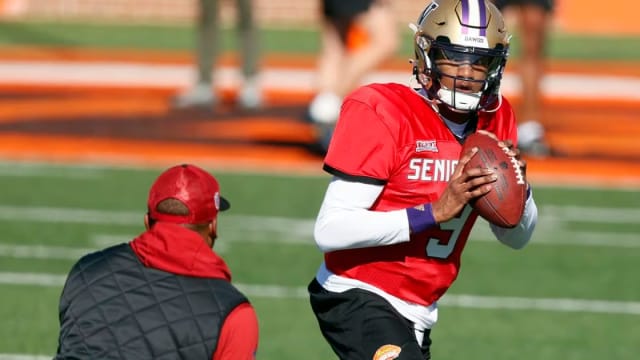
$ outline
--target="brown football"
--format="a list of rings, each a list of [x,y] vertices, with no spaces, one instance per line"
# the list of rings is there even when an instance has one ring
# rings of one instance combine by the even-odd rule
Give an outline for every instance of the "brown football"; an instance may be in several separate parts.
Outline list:
[[[526,199],[526,182],[516,159],[507,154],[508,149],[500,147],[497,141],[484,133],[474,133],[467,137],[463,146],[462,154],[473,147],[478,147],[479,150],[464,167],[493,168],[498,178],[493,184],[493,189],[488,193],[474,200],[471,204],[484,219],[491,223],[501,227],[512,228],[518,224],[522,216]]]

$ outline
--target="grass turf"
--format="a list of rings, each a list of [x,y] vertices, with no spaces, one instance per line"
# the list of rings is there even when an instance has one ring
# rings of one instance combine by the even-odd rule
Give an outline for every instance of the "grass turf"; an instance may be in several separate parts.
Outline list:
[[[619,246],[618,224],[626,227],[626,233],[640,240],[640,224],[628,219],[638,212],[640,192],[605,189],[576,189],[535,187],[541,216],[534,242],[522,251],[513,251],[489,239],[488,232],[480,223],[464,253],[462,272],[449,294],[497,297],[493,308],[465,307],[446,302],[441,306],[440,322],[433,331],[433,353],[435,358],[548,359],[635,359],[640,348],[634,331],[640,312],[617,314],[616,303],[611,303],[609,312],[598,313],[593,310],[508,309],[508,298],[594,300],[640,302],[640,289],[634,285],[640,245]],[[321,257],[311,238],[311,228],[328,178],[232,173],[218,173],[223,190],[233,203],[232,209],[220,217],[221,238],[215,248],[227,259],[237,284],[270,286],[286,290],[275,296],[255,290],[248,292],[260,316],[261,340],[259,359],[326,359],[334,357],[318,330],[303,290],[313,275]],[[61,282],[79,250],[105,247],[108,242],[126,241],[141,231],[147,189],[159,170],[35,166],[21,174],[13,168],[11,176],[3,175],[12,164],[0,166],[0,187],[11,190],[0,202],[0,250],[0,279],[12,274],[34,273],[55,276]],[[58,282],[38,285],[0,283],[0,313],[4,325],[0,330],[0,353],[54,354],[57,340],[57,299],[62,287]],[[581,240],[580,229],[566,228],[584,210],[583,222],[591,224],[588,231],[611,240],[611,245],[591,246]],[[36,252],[36,246],[45,246],[63,251]],[[21,246],[34,251],[18,254],[14,250]],[[608,220],[617,215],[621,218],[616,223]]]

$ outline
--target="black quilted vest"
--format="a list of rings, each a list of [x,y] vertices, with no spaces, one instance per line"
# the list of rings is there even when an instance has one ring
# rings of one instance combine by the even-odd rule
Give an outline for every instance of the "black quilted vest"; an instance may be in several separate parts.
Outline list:
[[[215,350],[223,321],[234,308],[248,300],[226,280],[199,278],[177,275],[146,267],[140,262],[128,244],[122,244],[82,257],[71,270],[61,296],[59,312],[60,324],[60,333],[57,359],[127,359],[136,360],[151,359],[158,360],[181,359],[200,360],[211,359]]]

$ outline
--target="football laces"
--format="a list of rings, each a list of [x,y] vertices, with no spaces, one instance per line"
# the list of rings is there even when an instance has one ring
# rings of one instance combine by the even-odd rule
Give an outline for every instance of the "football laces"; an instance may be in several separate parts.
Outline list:
[[[524,185],[525,183],[524,179],[524,175],[517,159],[513,156],[509,155],[509,151],[510,151],[508,147],[502,147],[502,150],[509,156],[510,160],[511,163],[516,175],[516,183],[520,185]]]

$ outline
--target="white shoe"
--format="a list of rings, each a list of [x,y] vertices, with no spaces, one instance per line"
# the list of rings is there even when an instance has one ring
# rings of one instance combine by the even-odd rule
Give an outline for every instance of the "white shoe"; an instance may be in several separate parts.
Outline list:
[[[551,150],[544,140],[544,128],[538,121],[526,121],[518,126],[518,147],[523,154],[538,157],[544,157],[551,154]]]
[[[315,96],[310,105],[308,111],[309,117],[314,123],[323,124],[334,124],[338,119],[342,103],[342,99],[334,93],[324,92]]]
[[[211,108],[216,105],[217,101],[210,84],[198,84],[173,98],[173,106],[177,108],[185,108],[198,107]]]
[[[534,120],[530,120],[523,122],[518,125],[518,140],[519,144],[525,145],[533,142],[538,141],[544,137],[544,127],[538,122]]]
[[[262,106],[263,102],[262,93],[257,81],[258,80],[252,79],[246,81],[243,85],[238,95],[238,104],[241,108],[246,109],[256,109]]]

